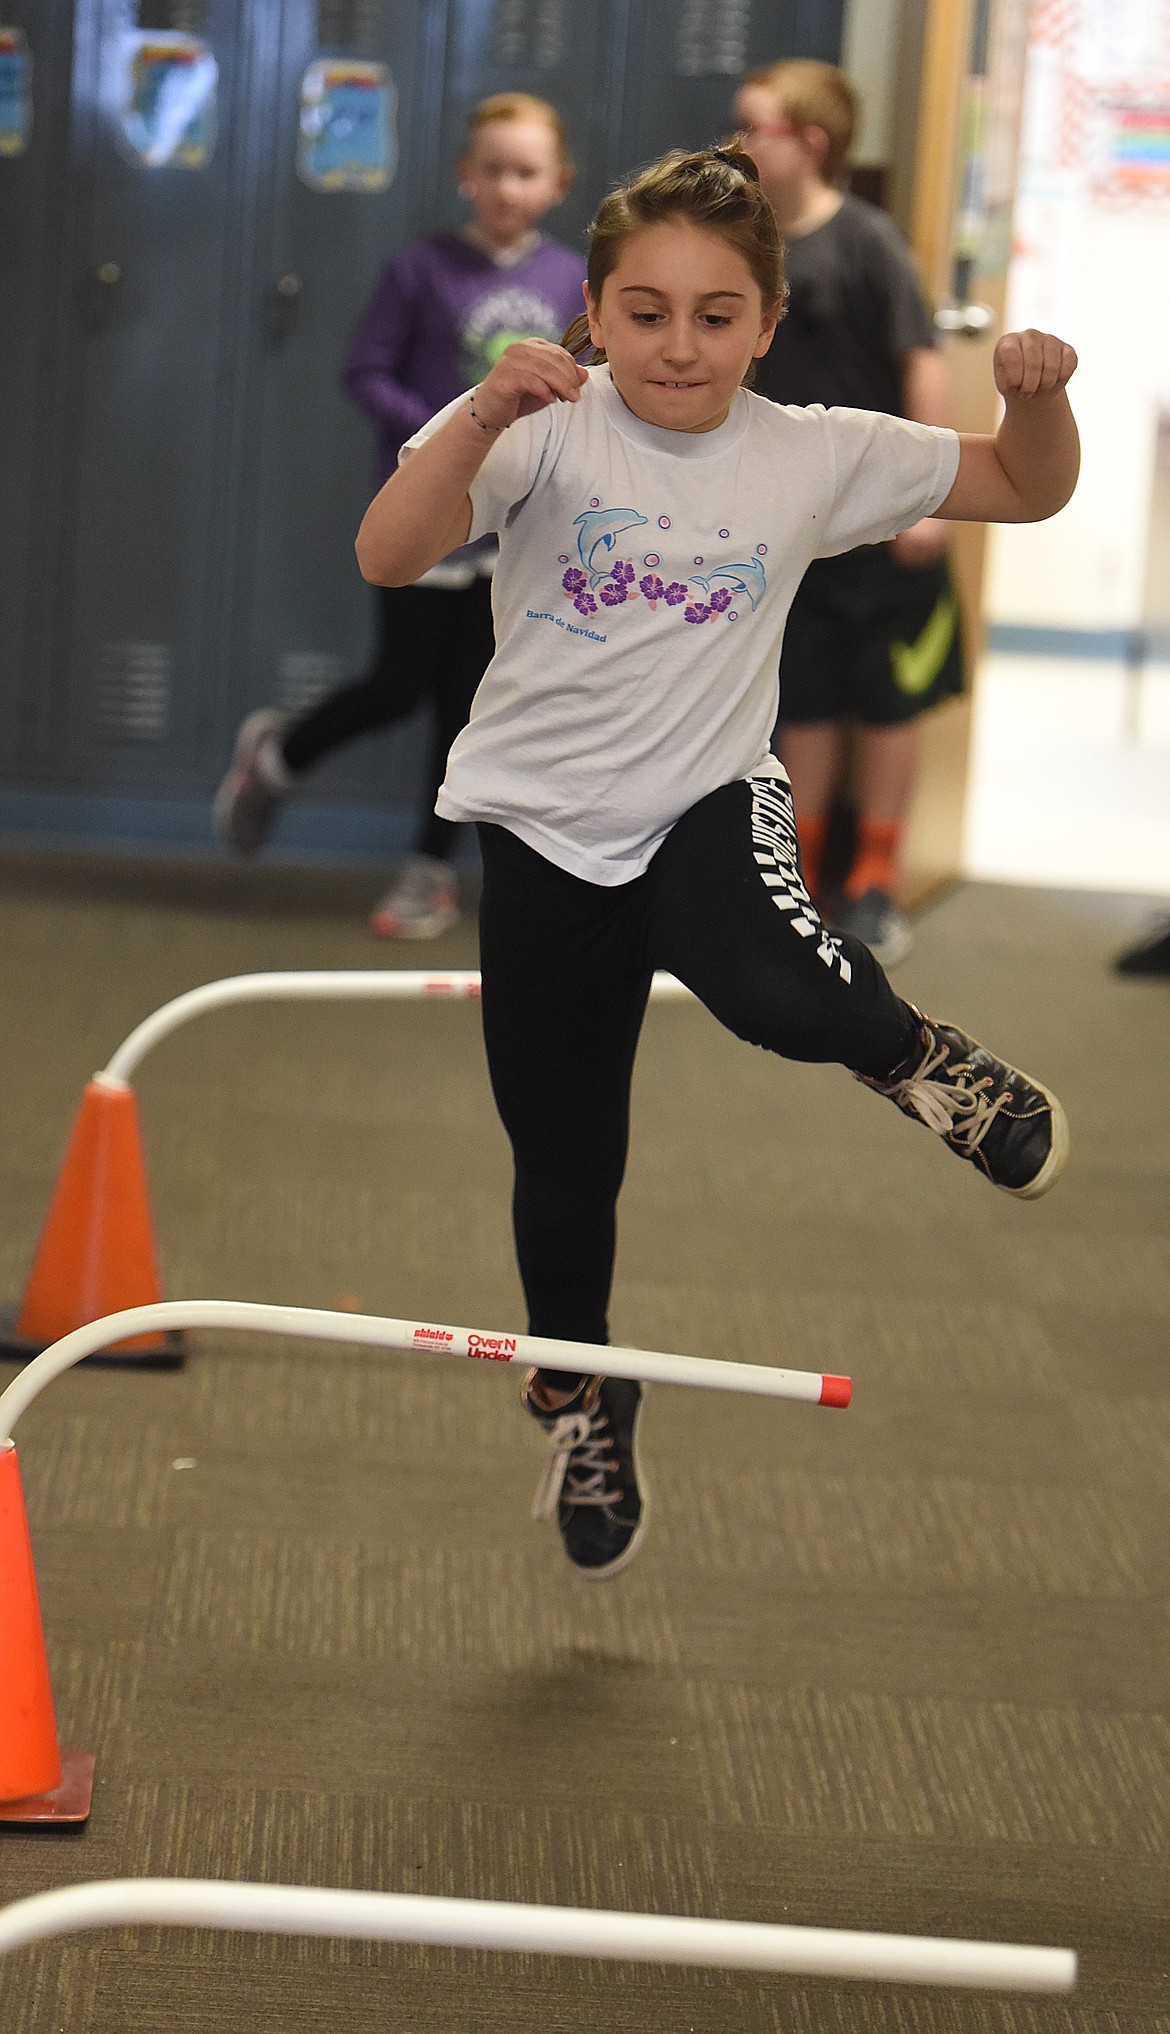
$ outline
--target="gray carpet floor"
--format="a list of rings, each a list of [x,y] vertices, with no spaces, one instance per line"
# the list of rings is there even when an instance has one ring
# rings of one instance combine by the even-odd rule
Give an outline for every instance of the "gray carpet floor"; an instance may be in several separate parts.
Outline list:
[[[1068,1944],[1082,1956],[1078,1991],[1061,2002],[450,1952],[153,1931],[95,1935],[18,1953],[0,1966],[2,2034],[465,2034],[1170,2034],[1170,1556],[1170,1069],[1170,988],[1115,979],[1106,963],[1138,917],[1129,901],[983,887],[960,889],[928,913],[898,986],[1043,1077],[1067,1102],[1075,1144],[1062,1184],[1037,1206],[1015,1205],[840,1071],[786,1066],[737,1044],[696,1007],[653,1009],[643,1038],[613,1320],[615,1340],[854,1375],[848,1413],[659,1389],[644,1425],[653,1522],[639,1561],[607,1588],[580,1584],[528,1510],[541,1455],[508,1371],[225,1335],[200,1335],[182,1372],[75,1371],[47,1390],[18,1433],[61,1734],[99,1756],[92,1821],[81,1836],[0,1833],[1,1895],[134,1873],[232,1876]],[[508,1228],[508,1153],[488,1095],[475,1007],[301,1006],[207,1016],[157,1050],[137,1080],[166,1293],[336,1305],[489,1328],[523,1325]],[[0,1296],[18,1297],[81,1084],[144,1013],[195,982],[255,968],[475,964],[467,925],[423,953],[372,948],[362,929],[370,885],[357,876],[1,856]]]

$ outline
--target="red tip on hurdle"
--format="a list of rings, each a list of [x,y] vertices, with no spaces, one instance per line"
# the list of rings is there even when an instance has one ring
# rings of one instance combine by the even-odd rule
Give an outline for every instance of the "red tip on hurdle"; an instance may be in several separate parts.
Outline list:
[[[822,1378],[822,1383],[819,1404],[842,1408],[848,1407],[851,1401],[852,1389],[852,1380],[847,1376],[824,1374]]]

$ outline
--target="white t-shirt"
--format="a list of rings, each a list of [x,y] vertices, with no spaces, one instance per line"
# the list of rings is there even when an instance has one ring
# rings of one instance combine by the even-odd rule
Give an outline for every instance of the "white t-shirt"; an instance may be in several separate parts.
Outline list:
[[[719,429],[695,435],[650,425],[632,415],[604,366],[592,369],[577,404],[557,404],[510,426],[493,446],[471,488],[473,539],[498,531],[501,543],[492,596],[497,649],[475,696],[469,722],[452,747],[435,810],[446,819],[495,821],[569,873],[602,886],[617,886],[640,875],[679,816],[720,785],[757,774],[783,774],[768,749],[777,711],[779,655],[788,608],[810,561],[888,538],[936,509],[953,485],[959,457],[955,433],[873,412],[780,406],[740,389]],[[403,458],[443,426],[456,403],[441,411],[403,447]]]

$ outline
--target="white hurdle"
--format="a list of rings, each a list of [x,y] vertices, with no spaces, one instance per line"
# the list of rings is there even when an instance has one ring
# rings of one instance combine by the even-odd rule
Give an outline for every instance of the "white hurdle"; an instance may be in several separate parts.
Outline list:
[[[125,1087],[147,1053],[184,1023],[209,1011],[246,1002],[275,1001],[442,1001],[479,1000],[481,977],[477,970],[429,971],[386,969],[322,971],[269,971],[219,979],[196,987],[162,1006],[134,1028],[95,1079],[102,1086]],[[660,970],[652,978],[651,1000],[658,1002],[694,1001],[690,991],[673,976]]]
[[[9,1440],[16,1421],[50,1382],[88,1355],[143,1334],[187,1328],[241,1330],[412,1353],[607,1375],[646,1382],[674,1384],[840,1407],[848,1406],[852,1391],[850,1378],[746,1363],[567,1341],[359,1314],[236,1301],[179,1300],[123,1310],[75,1329],[34,1357],[0,1395],[0,1445]]]
[[[162,1925],[535,1953],[908,1984],[930,1984],[1003,1991],[1066,1993],[1076,1984],[1077,1959],[1071,1950],[830,1929],[563,1908],[457,1898],[198,1880],[128,1879],[78,1885],[32,1896],[0,1909],[0,1953],[56,1936],[100,1927]]]
[[[410,1002],[478,1001],[482,980],[477,970],[431,971],[384,968],[369,970],[259,972],[207,982],[171,1000],[138,1024],[86,1086],[64,1160],[80,1176],[89,1204],[85,1223],[71,1217],[64,1255],[69,1304],[57,1306],[41,1254],[51,1236],[55,1262],[63,1256],[58,1183],[47,1214],[23,1301],[16,1311],[11,1335],[0,1324],[0,1352],[24,1360],[46,1344],[63,1320],[85,1318],[105,1293],[107,1304],[152,1298],[158,1292],[135,1099],[130,1081],[149,1052],[190,1020],[217,1009],[246,1003],[347,1001]],[[140,1269],[127,1278],[105,1218],[121,1187],[139,1212]],[[694,1001],[689,991],[674,977],[660,970],[653,976],[649,996],[656,1001]],[[167,1363],[183,1360],[175,1346],[157,1356]]]

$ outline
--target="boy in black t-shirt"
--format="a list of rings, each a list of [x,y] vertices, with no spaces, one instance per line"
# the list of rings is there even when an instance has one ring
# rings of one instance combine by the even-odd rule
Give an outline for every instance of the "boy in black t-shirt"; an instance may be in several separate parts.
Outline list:
[[[803,581],[787,623],[780,669],[780,749],[792,782],[806,882],[818,894],[828,812],[840,775],[848,723],[857,723],[858,836],[854,862],[830,914],[837,925],[862,939],[888,968],[910,951],[911,932],[896,903],[901,844],[917,766],[919,716],[962,687],[957,608],[945,559],[947,525],[932,518],[905,530],[893,542],[814,562]],[[949,422],[947,375],[909,250],[887,215],[836,187],[857,121],[858,97],[842,72],[822,62],[781,61],[750,74],[737,94],[735,115],[784,235],[790,293],[788,314],[757,369],[755,389],[777,403],[861,407],[936,425]]]

